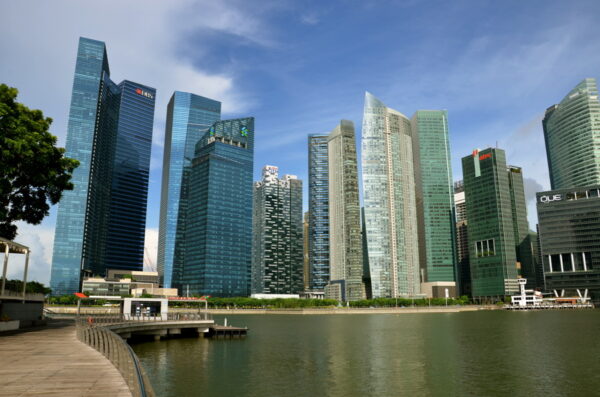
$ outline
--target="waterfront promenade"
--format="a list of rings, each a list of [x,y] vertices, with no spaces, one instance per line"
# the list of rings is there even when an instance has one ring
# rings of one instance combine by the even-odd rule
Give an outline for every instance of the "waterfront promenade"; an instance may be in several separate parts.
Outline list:
[[[46,327],[29,331],[0,336],[0,396],[22,397],[37,396],[73,397],[77,396],[94,397],[108,396],[115,397],[131,397],[131,393],[119,371],[99,352],[76,339],[75,325],[72,321],[63,323],[52,323]]]

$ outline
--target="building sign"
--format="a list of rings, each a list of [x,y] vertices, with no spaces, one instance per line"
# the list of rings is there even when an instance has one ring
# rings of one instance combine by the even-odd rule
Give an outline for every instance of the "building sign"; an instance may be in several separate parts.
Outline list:
[[[484,154],[479,157],[479,159],[480,161],[485,159],[493,157],[491,153],[486,153],[488,154]]]
[[[138,88],[135,90],[136,94],[141,95],[150,99],[154,99],[154,95],[152,93],[145,91],[140,88]]]
[[[562,195],[560,194],[556,194],[552,195],[542,196],[539,198],[540,202],[545,203],[556,201],[561,201],[562,199]]]

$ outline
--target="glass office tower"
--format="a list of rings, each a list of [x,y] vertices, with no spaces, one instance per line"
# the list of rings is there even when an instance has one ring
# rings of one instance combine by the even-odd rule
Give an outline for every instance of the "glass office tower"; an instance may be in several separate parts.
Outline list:
[[[455,208],[456,230],[457,261],[457,278],[459,295],[471,296],[471,281],[469,259],[469,247],[467,231],[468,229],[468,222],[467,218],[465,197],[463,180],[454,183],[454,198]]]
[[[297,294],[303,291],[302,272],[303,263],[302,252],[302,181],[293,175],[285,175],[280,179],[278,175],[278,167],[266,165],[263,169],[261,181],[255,182],[254,189],[252,283],[251,292],[259,294]]]
[[[80,166],[74,171],[73,178],[74,190],[64,192],[58,208],[50,284],[54,294],[66,294],[79,291],[82,273],[103,275],[108,267],[136,270],[142,270],[143,264],[144,236],[149,165],[155,97],[155,89],[126,80],[117,85],[111,81],[105,43],[80,37],[77,57],[67,133],[66,156],[79,160]]]
[[[195,154],[188,171],[187,190],[185,233],[182,251],[176,250],[177,255],[183,254],[183,260],[174,262],[172,286],[182,291],[187,291],[191,294],[198,294],[216,296],[248,296],[250,287],[251,252],[252,242],[252,189],[254,134],[254,118],[241,118],[215,122],[196,145]],[[300,262],[302,262],[302,242],[300,236]],[[300,215],[300,234],[301,230],[301,213]]]
[[[308,166],[309,174],[308,179],[309,189],[309,264],[310,278],[309,282],[311,290],[322,291],[329,281],[329,238],[328,193],[328,167],[327,134],[309,134],[308,139]]]
[[[220,119],[221,109],[221,103],[217,101],[189,93],[175,91],[170,100],[167,109],[167,119],[165,135],[159,228],[159,237],[157,266],[162,285],[167,288],[171,287],[174,260],[183,260],[184,238],[187,200],[186,196],[187,186],[184,182],[187,178],[196,145],[213,123]],[[176,251],[181,255],[177,256]]]
[[[531,262],[534,255],[529,235],[522,172],[519,167],[507,166],[505,152],[497,148],[489,148],[481,151],[475,150],[473,154],[462,159],[465,198],[468,222],[467,232],[468,236],[472,296],[478,300],[495,299],[516,293],[518,289],[517,278],[523,275],[535,278],[535,264]]]
[[[330,266],[330,281],[325,290],[325,297],[331,299],[350,301],[365,299],[366,295],[363,280],[363,260],[361,230],[361,215],[359,197],[357,160],[354,124],[347,120],[342,120],[338,126],[329,134],[328,141],[329,184]]]
[[[100,262],[105,268],[118,269],[143,270],[144,246],[149,175],[152,140],[155,90],[129,81],[124,81],[119,84],[120,98],[117,138],[113,161],[113,175],[111,179],[110,214],[107,231],[105,262]]]
[[[596,80],[592,78],[586,78],[573,89],[567,95],[558,105],[554,105],[547,109],[543,121],[544,135],[552,189],[562,189],[600,184],[600,105]]]
[[[600,184],[583,187],[562,189],[536,193],[536,201],[539,224],[539,235],[541,255],[546,288],[551,291],[555,292],[557,296],[572,297],[578,297],[583,296],[591,298],[595,305],[600,304],[600,233]]]
[[[413,152],[414,158],[417,212],[419,227],[419,251],[421,268],[425,269],[423,282],[455,281],[455,267],[456,257],[454,215],[454,203],[451,165],[448,134],[447,111],[439,110],[419,110],[413,116],[411,121],[413,132]]]
[[[362,134],[362,163],[365,222],[372,293],[373,298],[383,297],[413,296],[420,293],[419,261],[413,153],[411,122],[407,117],[397,111],[387,107],[370,93],[366,92]]]

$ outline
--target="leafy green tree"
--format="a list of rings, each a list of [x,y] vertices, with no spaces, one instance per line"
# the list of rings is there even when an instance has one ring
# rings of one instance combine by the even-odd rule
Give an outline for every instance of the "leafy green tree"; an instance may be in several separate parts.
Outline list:
[[[48,132],[52,118],[45,118],[41,110],[33,110],[15,101],[19,90],[0,83],[0,236],[12,240],[17,236],[17,227],[13,224],[18,221],[24,221],[31,224],[39,224],[49,212],[49,202],[54,205],[60,200],[63,191],[73,189],[73,185],[70,181],[73,170],[79,165],[78,161],[64,156],[65,149],[55,147],[57,138]]]

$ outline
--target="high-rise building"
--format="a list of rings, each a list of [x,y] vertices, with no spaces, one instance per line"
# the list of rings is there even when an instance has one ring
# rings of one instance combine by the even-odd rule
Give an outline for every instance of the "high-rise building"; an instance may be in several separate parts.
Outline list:
[[[167,288],[171,287],[174,260],[183,260],[184,238],[187,202],[187,180],[196,145],[213,123],[220,119],[221,103],[213,100],[189,93],[175,91],[172,96],[167,107],[167,119],[166,123],[162,178],[157,269],[161,278],[161,284]]]
[[[465,199],[464,186],[463,182],[459,181],[454,184],[454,197],[456,220],[456,231],[457,261],[458,287],[460,296],[471,296],[471,284],[469,258],[469,247],[467,229],[466,203]]]
[[[308,173],[309,193],[308,197],[309,203],[309,247],[310,289],[316,291],[323,291],[329,280],[329,247],[328,182],[328,167],[327,134],[310,134],[308,138]]]
[[[526,251],[529,231],[527,223],[526,206],[523,190],[523,180],[520,168],[506,165],[505,151],[497,148],[489,148],[481,151],[475,150],[473,154],[462,159],[465,197],[468,223],[469,263],[470,261],[472,296],[477,299],[498,298],[518,292],[517,280],[522,274],[522,268],[527,275],[535,264],[531,264],[532,248],[529,243],[529,256]]]
[[[72,176],[74,190],[65,191],[58,207],[50,284],[54,294],[64,294],[80,291],[82,272],[92,275],[104,275],[107,268],[142,270],[143,264],[147,195],[155,97],[155,89],[144,85],[125,80],[118,85],[111,81],[106,48],[103,42],[80,37],[79,42],[67,132],[66,156],[76,159],[81,163]]]
[[[363,275],[361,227],[356,146],[354,124],[347,120],[342,120],[338,126],[331,132],[328,138],[329,196],[330,276],[330,281],[325,290],[326,298],[348,301],[365,299],[365,287],[362,280]]]
[[[382,297],[413,296],[420,293],[420,274],[418,243],[418,230],[416,208],[413,148],[411,123],[409,119],[399,112],[387,107],[370,93],[366,92],[362,133],[362,165],[365,221],[372,292],[373,298]]]
[[[184,184],[187,188],[187,196],[185,230],[182,253],[176,249],[176,255],[183,254],[183,260],[176,259],[174,263],[172,283],[174,287],[196,294],[216,296],[245,296],[249,295],[252,239],[252,184],[254,141],[254,118],[242,118],[215,122],[196,145],[195,154],[188,171],[184,171],[188,176]]]
[[[596,80],[592,78],[586,78],[573,89],[567,95],[558,105],[554,105],[547,109],[543,121],[544,135],[552,189],[563,189],[600,184],[600,105]]]
[[[304,213],[303,224],[303,283],[304,291],[308,291],[310,284],[310,278],[309,255],[309,232],[308,234],[309,226],[309,213],[308,211]]]
[[[412,116],[413,148],[417,211],[417,217],[419,225],[419,251],[421,268],[425,270],[423,282],[431,285],[440,284],[454,292],[455,288],[456,256],[454,214],[454,201],[448,131],[447,111],[441,110],[419,110]]]
[[[600,233],[600,185],[592,185],[584,187],[561,189],[536,193],[536,201],[539,224],[539,234],[540,246],[546,289],[555,292],[557,296],[572,297],[586,296],[591,298],[596,305],[600,303]]]
[[[536,260],[532,239],[528,225],[526,203],[522,171],[520,167],[508,166],[509,186],[510,191],[514,233],[517,252],[517,259],[520,265],[521,270],[520,275],[527,280],[527,288],[531,289],[538,288],[539,284],[536,275]]]
[[[278,175],[278,167],[268,165],[263,168],[262,180],[254,183],[254,200],[252,258],[252,293],[263,294],[297,294],[303,291],[302,220],[302,181],[293,175],[285,175],[279,180]]]
[[[368,254],[368,248],[366,232],[366,227],[364,211],[364,207],[361,207],[361,229],[362,249],[362,253],[363,275],[362,277],[365,288],[366,299],[372,299],[371,277],[370,270]]]

